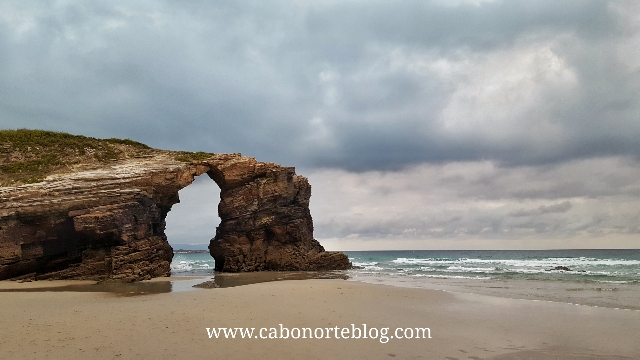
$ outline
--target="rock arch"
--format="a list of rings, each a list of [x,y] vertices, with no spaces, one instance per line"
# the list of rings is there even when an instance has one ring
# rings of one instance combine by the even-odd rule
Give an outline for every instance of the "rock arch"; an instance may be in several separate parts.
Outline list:
[[[134,281],[169,275],[173,253],[164,233],[166,215],[178,200],[178,191],[192,183],[194,178],[205,173],[221,188],[221,199],[218,209],[221,222],[209,246],[210,252],[216,261],[216,270],[233,272],[271,270],[316,270],[345,269],[352,266],[344,253],[327,252],[313,237],[313,226],[309,208],[311,188],[306,178],[295,174],[294,168],[263,162],[238,154],[215,154],[205,159],[181,162],[176,152],[156,151],[152,156],[122,160],[110,166],[79,171],[47,177],[42,183],[0,188],[0,279],[28,277],[64,279],[110,279],[118,281]]]

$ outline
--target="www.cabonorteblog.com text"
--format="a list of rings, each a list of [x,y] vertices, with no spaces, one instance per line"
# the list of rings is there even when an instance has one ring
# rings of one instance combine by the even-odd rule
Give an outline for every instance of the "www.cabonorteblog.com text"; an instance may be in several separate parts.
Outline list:
[[[277,326],[269,328],[263,327],[258,329],[254,328],[206,328],[207,334],[210,339],[292,339],[377,339],[382,343],[386,343],[391,339],[432,339],[430,328],[413,328],[409,327],[405,328],[399,327],[390,333],[390,328],[386,327],[381,328],[369,327],[365,324],[361,326],[356,326],[352,324],[348,327],[319,327],[314,329],[305,327],[300,328],[296,327],[292,328],[284,327],[282,323]]]

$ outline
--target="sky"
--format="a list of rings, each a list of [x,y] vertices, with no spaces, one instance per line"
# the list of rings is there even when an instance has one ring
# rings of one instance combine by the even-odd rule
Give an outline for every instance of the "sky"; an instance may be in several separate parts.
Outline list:
[[[317,238],[329,250],[398,249],[491,249],[640,248],[640,1],[569,0],[503,1],[482,0],[384,1],[369,0],[271,1],[60,1],[0,0],[0,128],[39,128],[103,138],[131,138],[157,148],[242,154],[297,168],[297,173],[308,177],[312,187],[311,209]],[[171,243],[207,243],[215,234],[218,188],[207,179],[200,179],[180,193],[182,200],[167,217],[167,234]]]

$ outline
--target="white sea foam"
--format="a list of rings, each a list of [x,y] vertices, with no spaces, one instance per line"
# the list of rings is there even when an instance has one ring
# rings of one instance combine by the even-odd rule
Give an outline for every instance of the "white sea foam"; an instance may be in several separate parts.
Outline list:
[[[429,258],[425,259],[405,258],[398,258],[391,261],[397,264],[403,264],[446,265],[465,264],[469,263],[484,264],[497,264],[508,265],[518,267],[540,267],[563,266],[627,266],[640,265],[640,261],[636,260],[601,259],[581,257],[579,258],[552,258],[525,260],[519,259],[470,259],[466,258],[456,259],[435,259]]]
[[[214,265],[210,264],[211,261],[201,260],[181,260],[179,261],[173,261],[171,264],[171,269],[172,273],[182,273],[198,271],[198,270],[202,271],[206,271],[210,270]]]
[[[405,268],[407,269],[396,269],[403,271],[413,271],[415,270],[432,272],[455,273],[465,272],[472,273],[503,274],[569,274],[579,276],[607,276],[611,277],[620,276],[628,276],[632,274],[616,271],[606,272],[608,271],[588,271],[590,270],[572,271],[568,272],[563,270],[547,269],[519,268],[506,268],[486,267],[488,268],[478,267],[450,266],[445,269],[437,269],[423,266],[417,269]]]
[[[596,282],[614,284],[625,284],[632,283],[636,283],[639,281],[632,281],[614,280],[596,280]]]
[[[172,272],[185,272],[190,271],[194,268],[191,266],[191,262],[187,261],[181,261],[177,263],[173,262],[171,264],[171,268]]]
[[[454,266],[450,266],[446,269],[442,270],[439,271],[466,272],[502,272],[502,270],[496,270],[495,267],[487,268],[474,267]]]
[[[414,274],[413,277],[422,277],[433,278],[454,279],[461,279],[482,280],[486,280],[491,279],[491,277],[481,276],[471,276],[449,275],[440,275],[420,274]]]
[[[381,267],[375,266],[365,266],[364,269],[367,270],[385,270]]]
[[[452,273],[465,274],[509,275],[513,274],[530,275],[569,276],[575,279],[587,280],[591,277],[607,277],[612,278],[621,277],[620,281],[631,283],[640,283],[640,275],[637,271],[640,260],[608,259],[602,259],[591,257],[578,257],[574,258],[562,257],[554,257],[535,259],[510,259],[448,258],[406,258],[400,257],[390,261],[378,263],[375,270],[382,270],[389,273],[410,274],[426,272],[436,276],[447,276]],[[567,271],[560,269],[554,269],[559,266],[568,267],[572,271]]]
[[[431,267],[423,266],[419,268],[419,270],[424,271],[433,271],[437,270]]]
[[[356,266],[374,266],[378,264],[378,262],[353,262],[353,265]]]

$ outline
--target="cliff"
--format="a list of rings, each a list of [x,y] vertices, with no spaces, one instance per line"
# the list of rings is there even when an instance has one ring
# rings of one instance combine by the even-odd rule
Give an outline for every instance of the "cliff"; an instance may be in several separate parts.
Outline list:
[[[238,154],[217,154],[176,152],[152,149],[133,141],[112,139],[103,140],[39,131],[0,131],[0,247],[0,279],[31,277],[39,279],[109,279],[128,282],[170,275],[170,264],[173,252],[164,233],[166,216],[173,204],[179,202],[178,191],[190,184],[196,176],[206,173],[221,188],[221,201],[218,207],[221,222],[209,246],[218,271],[303,270],[347,269],[352,265],[343,253],[327,252],[313,237],[313,226],[309,208],[311,188],[306,178],[296,175],[293,168],[263,162]]]

